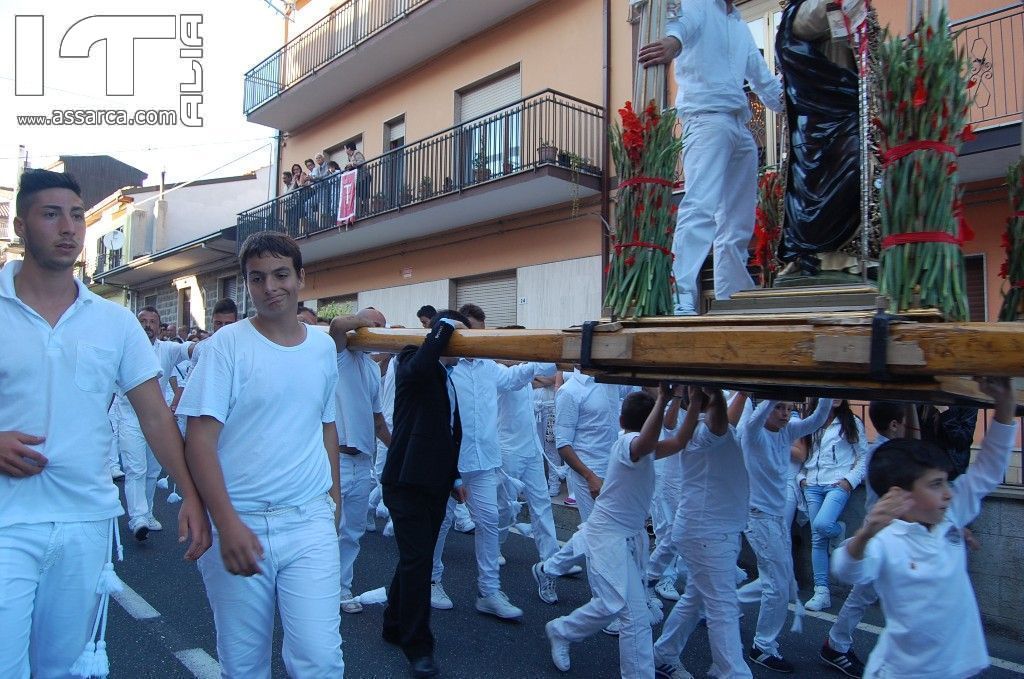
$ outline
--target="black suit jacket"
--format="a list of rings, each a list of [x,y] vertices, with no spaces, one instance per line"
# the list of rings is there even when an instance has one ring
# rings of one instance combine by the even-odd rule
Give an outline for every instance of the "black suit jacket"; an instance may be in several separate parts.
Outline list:
[[[398,484],[424,487],[431,490],[442,491],[450,490],[458,474],[458,459],[461,440],[461,424],[456,400],[453,427],[448,387],[448,373],[439,361],[454,331],[448,323],[440,322],[430,333],[419,348],[408,346],[397,358],[393,428],[391,442],[381,478],[382,484]]]

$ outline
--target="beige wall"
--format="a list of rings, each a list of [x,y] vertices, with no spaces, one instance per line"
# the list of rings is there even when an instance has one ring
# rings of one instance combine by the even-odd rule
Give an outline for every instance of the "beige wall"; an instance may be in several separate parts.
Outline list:
[[[409,328],[417,328],[421,325],[415,313],[424,305],[433,305],[438,311],[446,308],[450,305],[451,283],[447,278],[438,280],[362,292],[358,293],[358,305],[360,309],[371,306],[381,311],[392,326],[399,325]]]
[[[600,256],[587,257],[523,267],[517,270],[517,314],[518,324],[530,328],[562,328],[599,318],[601,310],[601,287],[602,269]]]

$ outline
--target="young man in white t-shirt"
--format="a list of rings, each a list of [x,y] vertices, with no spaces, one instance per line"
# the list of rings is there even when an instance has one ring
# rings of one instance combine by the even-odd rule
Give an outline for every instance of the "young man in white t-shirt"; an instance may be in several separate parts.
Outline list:
[[[833,553],[832,571],[837,578],[852,585],[873,583],[885,617],[886,625],[869,657],[863,677],[963,679],[976,676],[990,666],[979,610],[967,570],[965,528],[981,511],[981,501],[1004,480],[1018,428],[1014,422],[1015,394],[1007,377],[980,379],[980,390],[994,400],[994,416],[978,454],[966,472],[950,484],[948,477],[957,468],[945,449],[931,442],[906,439],[891,440],[874,451],[868,472],[869,484],[879,497],[859,530]]]
[[[159,364],[133,313],[90,292],[72,273],[85,239],[85,211],[79,186],[68,174],[31,169],[22,175],[13,227],[26,246],[23,262],[8,262],[0,272],[0,340],[6,355],[0,366],[0,568],[0,677],[51,677],[108,672],[104,635],[98,629],[111,593],[119,588],[111,558],[116,518],[124,513],[107,464],[112,435],[107,413],[114,391],[123,390],[139,415],[140,425],[156,456],[174,477],[184,499],[179,514],[179,542],[193,536],[185,558],[197,559],[210,545],[209,523],[184,461],[181,437],[158,388]]]
[[[390,432],[384,420],[380,398],[381,377],[379,365],[365,352],[348,349],[348,332],[363,327],[386,327],[387,321],[381,312],[371,307],[350,316],[339,316],[332,320],[329,332],[336,345],[339,379],[336,392],[336,410],[340,452],[340,469],[342,508],[339,534],[342,610],[347,613],[361,613],[363,605],[352,597],[354,563],[359,553],[359,542],[366,530],[370,495],[374,487],[372,468],[377,438],[385,445],[390,445]]]
[[[344,671],[340,632],[340,566],[337,536],[339,491],[338,442],[335,420],[335,388],[338,376],[334,342],[326,334],[300,323],[295,316],[298,294],[304,283],[301,254],[293,239],[270,231],[249,235],[240,250],[240,267],[257,315],[220,330],[207,343],[178,406],[178,412],[187,416],[186,457],[214,523],[214,546],[199,564],[216,624],[218,657],[226,677],[269,677],[275,608],[279,610],[284,630],[283,661],[290,677],[341,677]]]
[[[679,505],[672,531],[672,539],[688,568],[687,586],[681,599],[668,616],[655,647],[656,674],[661,679],[679,679],[690,675],[680,664],[680,656],[700,618],[706,616],[713,663],[710,675],[735,679],[752,676],[744,658],[738,622],[739,609],[735,586],[735,566],[740,550],[740,535],[747,522],[749,486],[741,448],[730,425],[725,398],[721,390],[704,391],[691,387],[684,427],[692,427],[699,420],[691,440],[681,454],[682,482]]]
[[[571,541],[586,553],[589,580],[593,595],[591,601],[567,615],[548,622],[545,627],[555,666],[562,672],[570,670],[569,645],[587,638],[615,621],[619,623],[619,650],[620,674],[624,677],[653,677],[654,669],[651,617],[643,574],[648,550],[648,538],[645,525],[655,485],[654,460],[679,452],[688,441],[695,427],[681,426],[675,436],[660,441],[668,387],[663,385],[656,400],[644,391],[629,393],[623,401],[619,422],[624,432],[612,446],[605,477],[593,511]],[[533,573],[541,589],[552,586],[558,573],[554,569],[556,559],[552,558],[533,567]]]

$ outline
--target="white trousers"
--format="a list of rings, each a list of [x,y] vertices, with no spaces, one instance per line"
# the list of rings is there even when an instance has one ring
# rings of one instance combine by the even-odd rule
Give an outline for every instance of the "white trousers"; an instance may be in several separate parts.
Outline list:
[[[867,608],[879,599],[872,583],[855,585],[845,601],[834,624],[830,629],[828,639],[829,645],[833,650],[843,653],[849,651],[853,644],[853,632],[861,621]]]
[[[678,543],[679,552],[687,563],[689,571],[685,592],[666,620],[654,650],[657,664],[677,664],[689,638],[696,627],[703,611],[706,615],[713,665],[709,673],[720,679],[745,679],[753,676],[744,659],[739,627],[739,607],[735,586],[735,566],[740,548],[739,533],[687,538]]]
[[[461,472],[461,477],[468,495],[467,503],[470,514],[476,526],[474,533],[475,548],[478,570],[478,588],[480,596],[488,596],[500,590],[500,580],[498,558],[500,552],[498,532],[499,519],[498,512],[498,487],[500,474],[497,468],[470,472]],[[442,554],[446,537],[454,519],[455,501],[449,501],[445,518],[440,529],[435,547],[432,580],[439,583],[443,574]]]
[[[503,456],[504,470],[509,477],[521,481],[524,485],[523,494],[528,505],[534,540],[541,560],[546,559],[558,551],[550,496],[547,489],[543,459],[540,454],[530,457],[515,455]],[[499,526],[510,526],[516,519],[513,510],[516,498],[510,484],[506,482],[499,485]],[[500,534],[501,544],[506,539],[508,531],[503,529]]]
[[[763,651],[779,654],[777,639],[783,628],[788,609],[793,570],[790,527],[784,524],[784,518],[767,514],[751,508],[745,535],[756,557],[759,578],[761,582],[761,602],[753,644]]]
[[[0,677],[7,679],[47,679],[69,676],[69,671],[89,641],[101,598],[96,589],[110,550],[111,519],[86,522],[19,524],[0,528],[0,652]]]
[[[122,462],[122,468],[125,474],[124,484],[127,509],[130,519],[142,518],[152,513],[156,486],[161,469],[140,428],[122,422],[119,428],[119,445]]]
[[[217,631],[217,653],[225,679],[269,679],[271,675],[271,649],[276,605],[279,611],[284,633],[282,654],[286,672],[293,677],[342,677],[344,672],[340,630],[340,569],[333,501],[325,494],[299,507],[272,508],[263,512],[239,513],[240,518],[258,537],[264,549],[264,559],[259,563],[262,573],[251,577],[234,576],[225,569],[220,552],[219,535],[214,530],[212,547],[199,559],[199,568],[204,580]]]
[[[341,590],[351,592],[353,578],[354,564],[359,552],[360,546],[359,542],[366,531],[370,495],[374,487],[372,472],[373,461],[368,454],[350,455],[342,453],[340,457],[340,483],[342,499],[342,507],[338,538],[340,556]]]
[[[715,299],[729,299],[733,293],[755,286],[746,268],[749,242],[753,232],[756,190],[757,148],[750,131],[739,116],[726,113],[698,113],[683,118],[683,162],[686,190],[679,207],[672,250],[675,256],[673,270],[679,293],[679,304],[689,310],[698,311],[698,276],[709,251],[714,248]]]
[[[583,523],[588,519],[594,507],[595,499],[591,496],[588,484],[584,478],[570,468],[567,478],[567,486],[570,493],[574,495],[576,501],[576,505],[580,513],[580,522]]]
[[[631,558],[624,558],[619,572],[626,579],[625,596],[588,563],[588,577],[592,592],[592,599],[566,616],[556,618],[552,623],[553,630],[558,636],[571,642],[581,641],[596,633],[617,619],[620,623],[619,642],[620,676],[626,679],[654,679],[654,663],[650,612],[647,605],[647,593],[638,564],[639,560],[634,553]],[[628,542],[630,551],[646,549],[646,545],[637,545],[634,539],[623,539]]]
[[[678,576],[679,560],[675,548],[671,547],[673,530],[682,490],[682,470],[680,456],[674,455],[654,462],[656,477],[655,490],[652,500],[650,512],[656,540],[656,551],[664,546],[668,548],[671,555],[664,553],[660,558],[665,562],[655,567],[660,569],[657,576],[674,580]],[[655,557],[652,555],[648,573],[654,568]]]

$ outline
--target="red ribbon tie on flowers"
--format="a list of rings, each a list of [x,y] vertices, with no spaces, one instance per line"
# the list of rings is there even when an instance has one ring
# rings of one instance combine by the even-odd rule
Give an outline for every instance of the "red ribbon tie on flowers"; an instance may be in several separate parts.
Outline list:
[[[655,243],[639,241],[633,241],[635,242],[621,243],[622,244],[617,243],[613,245],[616,255],[621,254],[622,250],[630,247],[651,249],[659,251],[659,252],[674,259],[674,255],[669,249]]]
[[[917,140],[896,146],[886,150],[881,155],[883,167],[887,167],[897,161],[916,151],[928,150],[956,155],[956,151],[955,147],[941,142],[929,140]]]
[[[643,176],[637,176],[624,181],[619,184],[617,188],[621,189],[630,186],[647,183],[648,184],[655,184],[668,187],[677,188],[682,186],[682,182],[679,182],[663,178]]]

